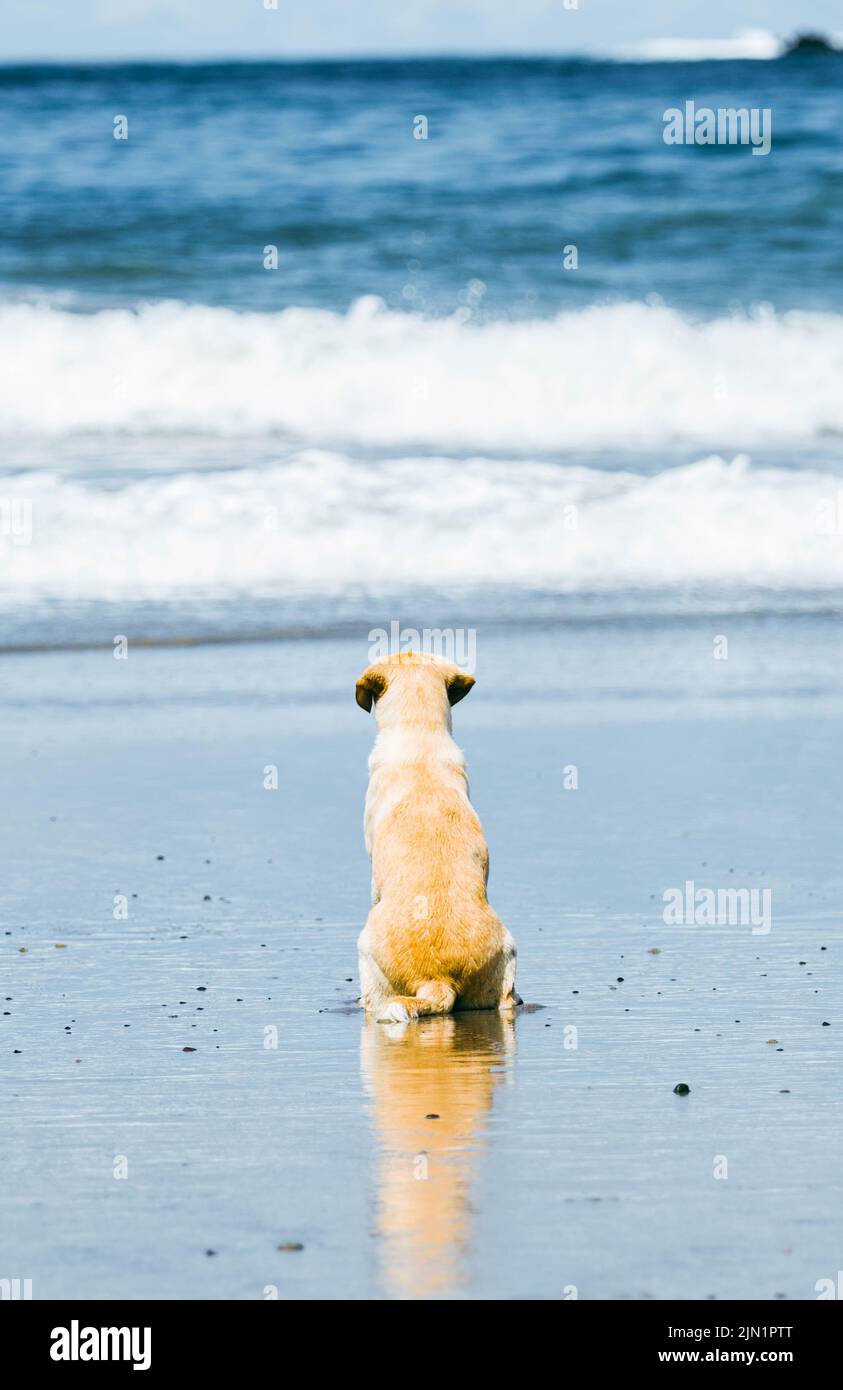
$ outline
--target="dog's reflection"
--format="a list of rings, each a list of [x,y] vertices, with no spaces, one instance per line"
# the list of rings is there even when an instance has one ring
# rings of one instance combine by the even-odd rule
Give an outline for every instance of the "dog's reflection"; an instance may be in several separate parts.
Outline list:
[[[461,1282],[470,1245],[471,1191],[496,1088],[509,1077],[516,1032],[512,1019],[493,1012],[465,1012],[432,1018],[409,1026],[380,1024],[370,1019],[364,1024],[361,1049],[364,1081],[371,1098],[377,1145],[377,1224],[388,1296],[412,1299],[442,1296]]]

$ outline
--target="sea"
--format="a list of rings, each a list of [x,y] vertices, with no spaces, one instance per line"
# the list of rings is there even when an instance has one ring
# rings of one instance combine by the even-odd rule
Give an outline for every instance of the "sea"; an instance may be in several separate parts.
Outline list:
[[[689,58],[668,48],[655,59],[527,58],[23,65],[0,67],[0,647],[110,645],[115,633],[150,642],[364,632],[388,623],[493,627],[708,624],[716,636],[728,615],[777,625],[820,620],[835,634],[843,597],[843,56],[786,55],[760,44],[757,57]],[[666,143],[667,113],[688,105],[770,113],[770,152],[742,143]]]

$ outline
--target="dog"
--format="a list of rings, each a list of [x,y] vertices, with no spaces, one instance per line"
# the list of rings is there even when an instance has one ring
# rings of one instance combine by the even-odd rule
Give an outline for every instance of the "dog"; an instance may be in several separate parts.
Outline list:
[[[482,827],[469,799],[464,756],[452,738],[451,707],[471,691],[475,679],[454,664],[428,654],[404,652],[371,665],[356,682],[356,702],[369,713],[374,703],[378,732],[369,761],[370,776],[364,818],[365,841],[372,863],[372,907],[358,943],[362,1005],[382,1022],[403,1024],[426,1015],[446,1014],[458,1009],[495,1009],[509,1013],[521,1002],[515,991],[516,951],[514,940],[486,900],[489,860]]]

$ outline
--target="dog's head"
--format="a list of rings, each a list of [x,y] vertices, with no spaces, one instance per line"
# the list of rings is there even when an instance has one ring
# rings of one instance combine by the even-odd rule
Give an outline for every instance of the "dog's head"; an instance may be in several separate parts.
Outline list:
[[[445,715],[445,723],[450,721],[449,709],[466,695],[475,683],[474,677],[453,663],[430,654],[407,651],[389,657],[372,665],[361,675],[356,684],[356,701],[363,709],[370,713],[374,702],[379,720],[391,713],[398,719],[429,719]]]

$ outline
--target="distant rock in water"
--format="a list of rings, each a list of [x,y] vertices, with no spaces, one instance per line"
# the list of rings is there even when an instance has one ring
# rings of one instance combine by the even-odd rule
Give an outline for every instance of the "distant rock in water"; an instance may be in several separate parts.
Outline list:
[[[783,56],[789,56],[795,54],[833,53],[838,55],[843,54],[843,50],[822,35],[810,33],[805,33],[798,35],[785,46]]]

